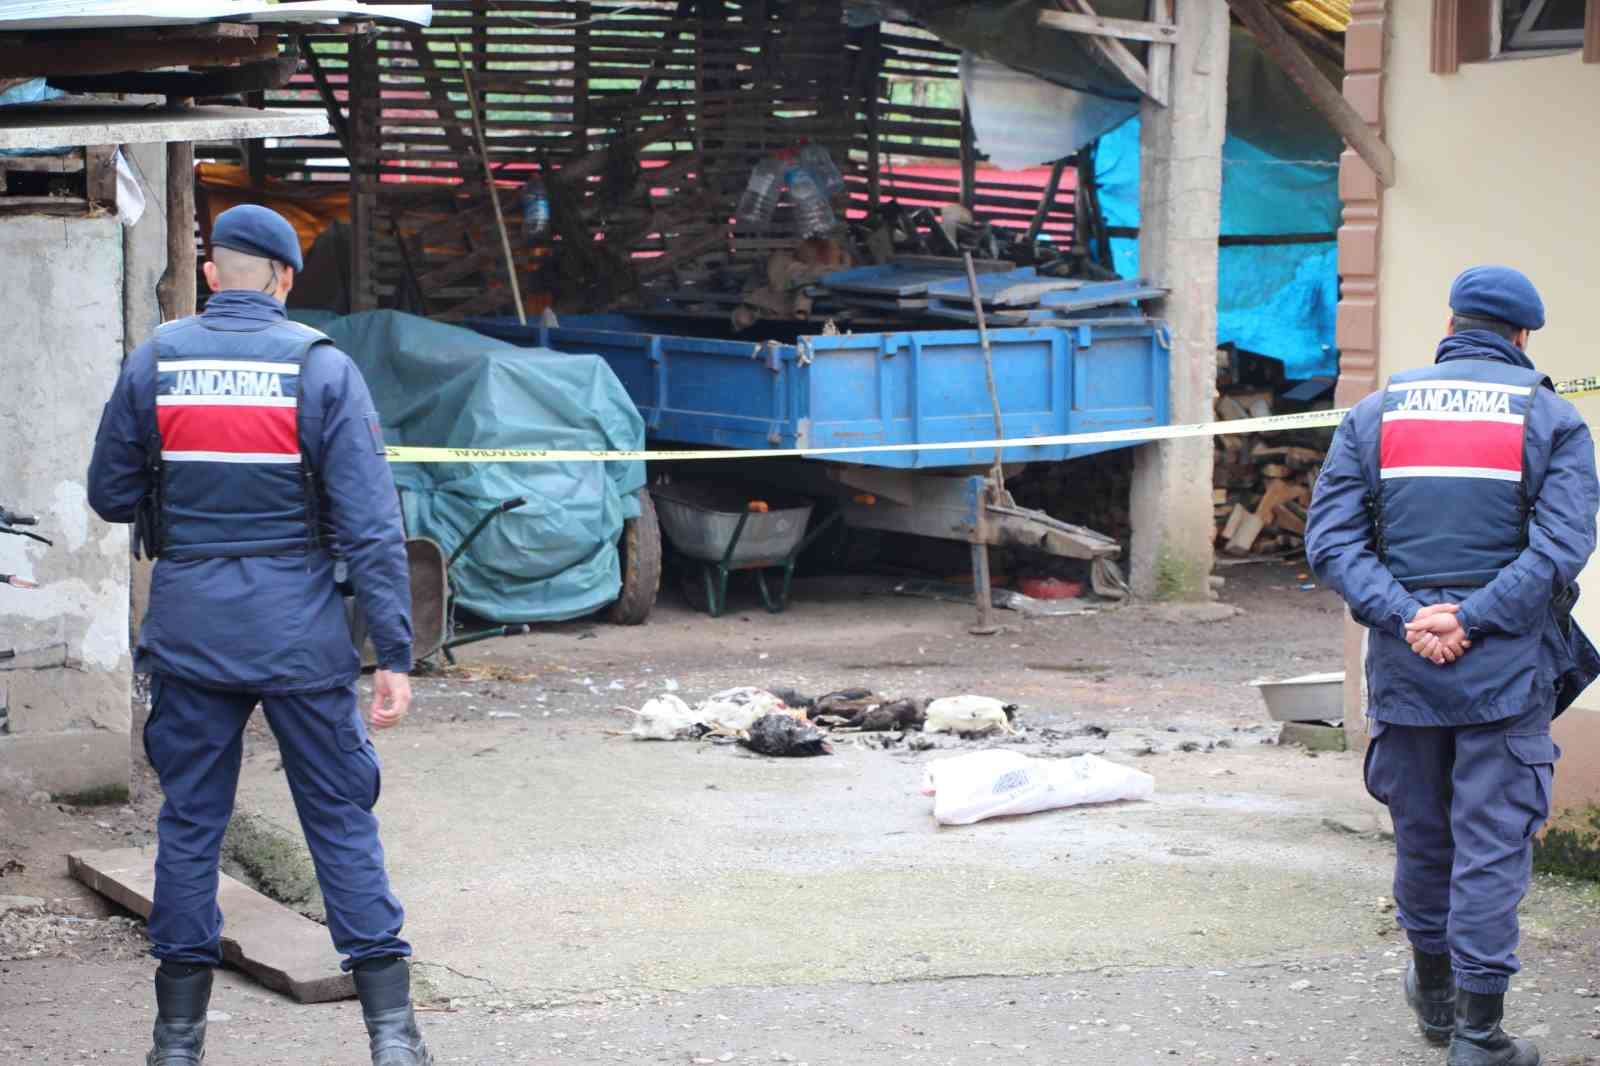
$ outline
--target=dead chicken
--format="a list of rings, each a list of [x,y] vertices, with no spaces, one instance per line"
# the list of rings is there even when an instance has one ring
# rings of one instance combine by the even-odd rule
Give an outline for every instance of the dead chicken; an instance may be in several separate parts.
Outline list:
[[[804,757],[831,754],[832,750],[824,734],[803,719],[786,714],[768,714],[755,721],[748,730],[748,736],[740,741],[743,746],[759,754],[780,757]]]

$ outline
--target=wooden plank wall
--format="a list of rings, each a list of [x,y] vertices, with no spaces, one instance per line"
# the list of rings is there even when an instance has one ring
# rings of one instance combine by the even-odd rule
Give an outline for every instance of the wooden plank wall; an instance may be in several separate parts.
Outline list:
[[[371,201],[355,211],[354,247],[370,261],[355,271],[358,298],[370,306],[400,306],[449,318],[509,307],[456,51],[458,45],[479,94],[486,140],[535,311],[551,280],[534,269],[542,260],[520,241],[519,184],[539,165],[557,173],[574,160],[643,129],[673,124],[635,152],[636,164],[651,176],[641,194],[622,207],[593,205],[601,174],[586,178],[583,194],[598,247],[608,232],[655,225],[629,249],[637,261],[688,253],[743,258],[791,246],[785,208],[763,233],[727,229],[751,166],[769,152],[811,140],[827,146],[850,179],[855,215],[888,200],[956,203],[960,192],[954,169],[941,178],[900,173],[916,163],[957,164],[962,125],[957,92],[938,93],[941,104],[890,102],[895,83],[923,78],[950,84],[957,76],[958,52],[914,29],[888,26],[851,30],[843,22],[840,0],[646,0],[434,0],[434,24],[425,31],[384,25],[359,56],[352,162],[334,135],[272,144],[250,161],[267,179],[295,182],[348,181],[353,164]],[[1037,190],[981,177],[972,200],[980,215],[1025,227],[1038,201]],[[352,47],[342,38],[309,42],[334,96],[349,114]],[[304,70],[286,89],[266,94],[266,106],[322,109],[323,99],[310,72]],[[1045,229],[1054,239],[1070,239],[1072,200],[1063,193]],[[421,278],[430,298],[419,304],[412,280]]]

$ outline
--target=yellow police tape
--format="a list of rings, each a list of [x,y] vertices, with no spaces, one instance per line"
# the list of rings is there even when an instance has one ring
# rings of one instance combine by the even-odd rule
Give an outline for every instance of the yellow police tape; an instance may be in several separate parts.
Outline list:
[[[1232,435],[1337,426],[1350,409],[1337,409],[1225,421],[1007,439],[805,448],[670,450],[624,451],[557,449],[497,449],[397,446],[386,447],[388,461],[400,463],[510,463],[765,459],[785,457],[844,457],[853,455],[935,451],[1012,449],[1083,444],[1138,443],[1220,435]],[[1555,391],[1565,398],[1600,393],[1600,377],[1592,376],[1555,383]]]

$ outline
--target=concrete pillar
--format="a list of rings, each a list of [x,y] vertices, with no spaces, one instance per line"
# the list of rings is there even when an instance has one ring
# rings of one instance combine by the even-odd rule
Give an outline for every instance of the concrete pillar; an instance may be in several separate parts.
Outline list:
[[[107,374],[114,355],[119,358],[145,341],[163,320],[158,290],[167,265],[168,164],[169,150],[165,143],[122,146],[142,183],[148,207],[136,225],[124,228],[124,324],[123,351],[107,354]],[[132,702],[129,759],[136,771],[130,775],[130,790],[135,800],[141,799],[144,787],[155,778],[142,745],[142,732],[149,713],[148,686],[136,683]],[[153,561],[131,559],[130,646],[136,642],[140,623],[147,607]]]
[[[127,793],[130,722],[128,528],[101,523],[88,508],[85,479],[102,402],[109,393],[123,344],[123,227],[115,216],[54,217],[38,215],[0,219],[0,317],[7,329],[6,387],[0,391],[0,439],[9,443],[0,496],[8,506],[39,514],[41,531],[55,540],[53,548],[12,537],[0,537],[0,571],[35,579],[42,586],[33,592],[0,587],[0,645],[17,650],[17,659],[0,664],[0,684],[10,693],[7,732],[0,736],[0,795],[37,791],[110,799]]]
[[[1221,150],[1225,130],[1229,36],[1228,6],[1218,0],[1179,0],[1175,8],[1179,34],[1173,55],[1170,106],[1163,108],[1146,99],[1141,110],[1141,209],[1139,258],[1141,273],[1172,291],[1157,311],[1171,326],[1170,417],[1175,424],[1208,421],[1213,417],[1216,366],[1217,244],[1220,220]],[[1132,542],[1131,579],[1137,595],[1194,599],[1205,598],[1213,564],[1212,443],[1207,437],[1145,445],[1137,450],[1131,497]]]

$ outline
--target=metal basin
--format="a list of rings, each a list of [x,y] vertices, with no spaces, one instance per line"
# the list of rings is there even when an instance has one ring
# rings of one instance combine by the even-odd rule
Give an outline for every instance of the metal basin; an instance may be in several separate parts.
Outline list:
[[[1345,677],[1343,671],[1308,675],[1277,681],[1260,680],[1252,682],[1260,691],[1271,719],[1283,722],[1341,722],[1344,716],[1343,688]]]

